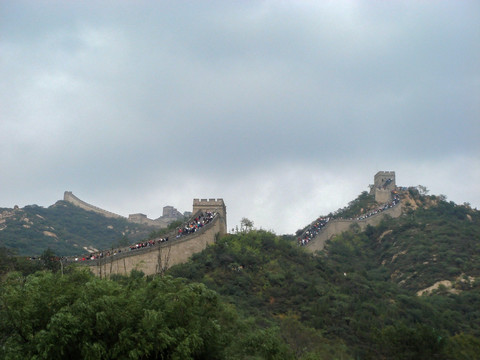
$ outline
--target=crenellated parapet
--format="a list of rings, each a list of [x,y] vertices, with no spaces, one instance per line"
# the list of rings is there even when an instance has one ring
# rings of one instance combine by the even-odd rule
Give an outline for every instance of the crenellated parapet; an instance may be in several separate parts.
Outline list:
[[[194,212],[195,208],[202,207],[202,209],[206,209],[209,208],[214,209],[220,207],[226,207],[222,198],[214,199],[216,198],[211,198],[209,199],[194,199],[193,202]]]

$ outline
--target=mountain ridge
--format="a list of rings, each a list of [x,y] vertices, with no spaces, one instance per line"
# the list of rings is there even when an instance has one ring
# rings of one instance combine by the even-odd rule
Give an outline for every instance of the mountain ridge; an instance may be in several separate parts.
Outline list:
[[[124,244],[144,238],[156,228],[142,224],[135,224],[121,218],[108,218],[100,214],[82,209],[63,200],[60,200],[47,208],[36,205],[28,205],[22,208],[0,209],[0,246],[4,246],[16,251],[18,255],[27,256],[39,255],[43,251],[48,248],[60,255],[73,255],[85,252],[92,249],[110,248],[116,244]]]

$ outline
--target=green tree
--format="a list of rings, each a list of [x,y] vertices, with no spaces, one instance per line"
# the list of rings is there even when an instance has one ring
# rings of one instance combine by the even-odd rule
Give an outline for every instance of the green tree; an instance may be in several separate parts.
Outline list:
[[[427,195],[429,192],[429,191],[426,186],[420,185],[417,186],[417,187],[419,194],[423,196],[423,195]]]
[[[46,269],[55,272],[59,270],[60,270],[61,266],[60,260],[59,258],[52,249],[48,248],[41,254],[41,256],[40,257],[45,268]]]
[[[112,243],[112,248],[119,248],[128,246],[131,243],[130,240],[126,234],[124,234],[121,238],[116,241],[117,242]]]
[[[454,336],[449,338],[446,345],[446,354],[449,359],[460,360],[471,360],[480,359],[480,339],[470,334],[460,333]]]
[[[424,324],[416,324],[413,326],[409,326],[403,323],[388,326],[382,330],[380,338],[382,343],[382,349],[389,359],[431,359],[440,356],[443,352],[445,344],[445,340],[438,331]]]
[[[244,216],[241,220],[241,226],[240,228],[242,233],[247,233],[251,231],[253,229],[254,223],[253,221],[245,217]]]
[[[10,271],[14,270],[15,266],[14,252],[12,250],[5,247],[0,247],[0,275],[4,274]]]
[[[222,359],[226,349],[232,341],[238,321],[235,314],[219,300],[218,295],[201,284],[185,284],[182,280],[169,277],[157,278],[150,280],[144,277],[132,277],[120,282],[99,279],[86,272],[75,271],[64,276],[50,272],[41,272],[25,277],[18,273],[11,273],[2,284],[0,295],[0,358],[9,359],[37,358],[42,359],[116,359],[120,358],[141,359]]]

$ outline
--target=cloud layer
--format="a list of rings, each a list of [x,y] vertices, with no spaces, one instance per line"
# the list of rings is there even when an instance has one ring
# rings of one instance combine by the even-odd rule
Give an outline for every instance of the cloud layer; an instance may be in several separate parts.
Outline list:
[[[453,201],[480,206],[480,189],[475,184],[480,174],[480,67],[480,5],[474,1],[444,1],[439,3],[350,1],[332,2],[285,1],[241,2],[115,2],[3,1],[0,5],[0,107],[1,111],[0,134],[0,207],[36,203],[45,207],[60,199],[64,190],[70,190],[86,201],[125,215],[136,211],[159,217],[163,206],[172,205],[182,211],[191,210],[192,198],[223,197],[227,205],[230,229],[245,215],[258,226],[281,233],[292,233],[320,215],[342,207],[369,186],[377,170],[396,170],[399,185],[426,185],[434,193],[446,194]]]

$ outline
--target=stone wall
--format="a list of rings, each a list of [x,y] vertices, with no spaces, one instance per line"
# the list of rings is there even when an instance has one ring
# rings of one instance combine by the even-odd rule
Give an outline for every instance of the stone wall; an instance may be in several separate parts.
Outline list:
[[[390,191],[392,190],[375,188],[375,201],[382,204],[383,203],[387,203],[391,201],[392,199],[392,192]]]
[[[97,213],[101,214],[107,217],[114,218],[120,218],[124,219],[126,218],[122,216],[105,210],[92,205],[85,202],[76,197],[71,191],[65,191],[64,196],[64,201],[68,202],[76,206],[88,211],[93,211]]]
[[[162,228],[167,228],[170,222],[172,222],[177,219],[170,219],[170,221],[165,220],[160,218],[154,220],[149,218],[144,214],[139,213],[137,214],[130,214],[127,220],[130,222],[147,225]]]
[[[226,209],[223,199],[194,199],[193,208],[194,214],[204,211],[209,211],[217,213],[213,220],[195,233],[177,239],[175,230],[168,234],[163,235],[169,237],[170,241],[162,243],[157,242],[157,245],[130,251],[128,248],[121,249],[122,251],[110,256],[95,260],[90,260],[76,263],[82,266],[89,266],[93,273],[101,277],[108,277],[113,274],[128,274],[135,269],[143,272],[147,275],[151,275],[159,273],[174,265],[186,262],[194,254],[203,251],[209,244],[213,244],[217,238],[226,234]],[[65,192],[65,200],[85,209],[115,215],[86,203],[77,198],[70,192]],[[133,219],[139,222],[149,220],[144,214],[132,214]],[[69,261],[75,261],[73,256]]]
[[[88,264],[95,275],[102,277],[108,277],[113,274],[128,274],[134,269],[144,272],[147,275],[154,275],[174,265],[186,262],[194,254],[203,251],[209,244],[213,244],[218,236],[222,233],[223,221],[220,216],[216,216],[211,223],[195,233],[179,239],[172,239],[168,242],[155,246],[122,253],[102,259],[92,261]]]
[[[306,247],[307,250],[311,252],[319,251],[323,250],[326,241],[334,236],[350,229],[353,224],[358,224],[361,230],[365,229],[367,225],[375,226],[379,224],[383,218],[387,215],[393,218],[401,217],[402,209],[401,202],[395,206],[362,220],[349,220],[341,219],[331,220],[317,235],[314,239],[312,239]]]
[[[393,190],[395,186],[395,172],[393,171],[380,171],[375,174],[374,179],[374,185],[378,187],[383,186],[386,180],[390,179],[393,180],[392,188],[391,189]]]
[[[65,191],[64,196],[64,201],[68,202],[76,206],[88,211],[93,211],[104,216],[112,218],[119,218],[128,220],[129,222],[147,225],[158,228],[166,228],[170,223],[184,217],[172,206],[168,206],[164,207],[164,215],[167,210],[168,214],[154,220],[149,218],[144,214],[130,214],[128,218],[122,216],[106,210],[100,208],[90,204],[82,200],[77,197],[70,191]],[[170,215],[178,213],[176,218]]]
[[[379,203],[386,203],[392,200],[391,191],[395,190],[396,186],[395,171],[380,171],[375,174],[374,179],[374,183],[373,188],[375,196],[375,200]]]

